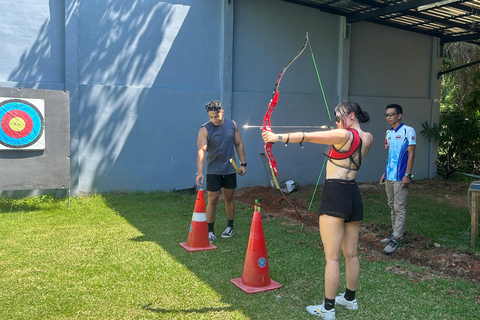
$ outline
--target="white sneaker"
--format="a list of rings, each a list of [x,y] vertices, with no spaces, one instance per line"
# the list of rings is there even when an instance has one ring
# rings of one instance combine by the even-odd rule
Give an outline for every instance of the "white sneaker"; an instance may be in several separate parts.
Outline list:
[[[212,242],[217,240],[217,239],[213,232],[209,232],[208,234],[209,238],[209,241]]]
[[[352,300],[354,301],[349,301],[344,298],[345,293],[339,294],[341,295],[336,296],[335,301],[336,304],[343,306],[350,310],[357,310],[358,308],[358,304],[356,299]]]
[[[328,311],[324,308],[324,304],[320,304],[322,305],[317,305],[309,306],[305,309],[311,314],[320,317],[323,319],[328,320],[335,320],[335,309],[328,310]]]
[[[234,231],[233,228],[229,227],[227,227],[223,233],[221,235],[222,238],[229,238],[233,236],[234,235]]]

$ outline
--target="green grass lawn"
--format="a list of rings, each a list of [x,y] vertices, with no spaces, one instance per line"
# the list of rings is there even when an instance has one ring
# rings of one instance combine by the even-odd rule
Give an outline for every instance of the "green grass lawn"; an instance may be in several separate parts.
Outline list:
[[[188,252],[178,244],[187,240],[196,196],[160,192],[150,193],[127,193],[73,197],[68,210],[66,200],[47,196],[24,199],[0,199],[0,319],[313,319],[305,310],[306,305],[322,303],[323,295],[324,254],[319,245],[321,241],[318,233],[299,229],[298,225],[285,224],[280,219],[268,219],[263,221],[271,278],[283,285],[277,290],[248,295],[231,283],[231,279],[241,277],[253,213],[252,208],[238,203],[235,221],[235,236],[230,239],[219,238],[215,244],[219,249],[199,252]],[[431,280],[415,282],[387,270],[398,265],[407,270],[421,271],[421,267],[404,262],[367,261],[361,256],[361,276],[357,294],[360,310],[356,312],[337,307],[337,319],[478,319],[480,312],[480,286],[457,279],[432,276]],[[432,199],[415,200],[412,193],[412,201],[408,203],[415,221],[407,226],[411,232],[422,232],[429,236],[445,238],[444,244],[460,248],[467,247],[471,241],[458,233],[466,227],[460,225],[458,208]],[[226,223],[223,205],[218,205],[217,229],[221,231]],[[375,209],[381,207],[382,198],[367,194],[364,199]],[[388,223],[387,213],[382,212],[376,217]],[[443,219],[454,216],[442,223],[437,222],[439,215]],[[343,277],[341,287],[345,286]]]

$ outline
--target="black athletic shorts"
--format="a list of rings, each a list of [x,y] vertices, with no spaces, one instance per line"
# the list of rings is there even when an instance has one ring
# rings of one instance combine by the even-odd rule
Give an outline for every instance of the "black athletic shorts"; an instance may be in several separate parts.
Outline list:
[[[213,174],[207,174],[207,191],[215,192],[218,191],[223,188],[230,189],[235,189],[237,186],[236,173],[232,173],[234,174],[223,175]]]
[[[318,216],[325,214],[331,216],[342,218],[347,222],[361,221],[363,218],[363,205],[360,192],[355,180],[349,180],[329,179],[325,181],[323,191],[322,200]]]

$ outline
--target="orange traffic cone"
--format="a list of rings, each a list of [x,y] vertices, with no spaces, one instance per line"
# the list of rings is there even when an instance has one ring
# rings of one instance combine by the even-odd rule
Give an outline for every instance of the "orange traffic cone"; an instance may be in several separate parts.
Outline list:
[[[282,285],[270,279],[269,267],[266,250],[262,223],[261,219],[260,208],[255,207],[247,250],[242,277],[240,278],[231,279],[232,284],[233,283],[248,294],[272,290],[280,288]]]
[[[199,189],[197,196],[193,214],[188,237],[187,242],[181,242],[180,245],[189,252],[198,251],[217,249],[217,247],[209,243],[207,220],[206,217],[205,201],[204,198],[204,193],[203,189]]]

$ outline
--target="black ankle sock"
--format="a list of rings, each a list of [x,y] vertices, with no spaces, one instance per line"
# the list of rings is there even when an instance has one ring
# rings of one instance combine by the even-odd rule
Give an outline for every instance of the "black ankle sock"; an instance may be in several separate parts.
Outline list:
[[[232,228],[233,230],[233,220],[227,220],[227,226]]]
[[[214,222],[212,223],[207,223],[208,228],[208,232],[212,232],[213,234],[214,230]]]
[[[353,301],[355,298],[355,292],[357,291],[352,291],[347,288],[346,287],[346,291],[344,296],[345,300],[349,301]]]
[[[329,299],[325,297],[324,303],[324,307],[326,310],[330,310],[334,308],[335,306],[335,299]]]

